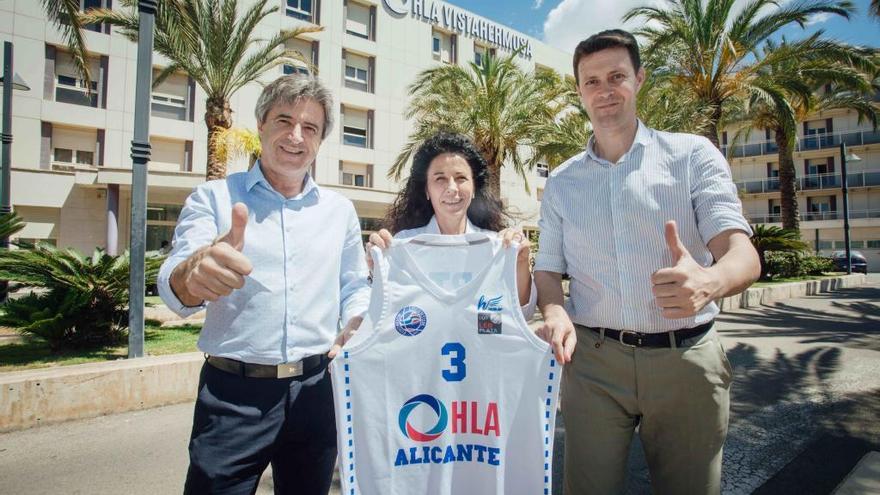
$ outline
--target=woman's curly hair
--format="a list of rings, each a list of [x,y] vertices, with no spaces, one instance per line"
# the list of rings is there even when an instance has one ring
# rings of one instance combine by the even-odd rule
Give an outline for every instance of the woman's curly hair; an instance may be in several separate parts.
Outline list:
[[[411,171],[404,188],[400,191],[386,214],[383,224],[393,235],[403,230],[425,226],[435,214],[430,200],[426,199],[427,172],[431,163],[437,156],[447,153],[459,155],[467,161],[471,169],[474,182],[474,196],[468,209],[467,216],[471,223],[479,228],[495,231],[503,230],[507,225],[508,216],[499,200],[489,191],[487,184],[490,174],[486,161],[468,137],[463,135],[441,132],[429,138],[419,147],[414,156]]]

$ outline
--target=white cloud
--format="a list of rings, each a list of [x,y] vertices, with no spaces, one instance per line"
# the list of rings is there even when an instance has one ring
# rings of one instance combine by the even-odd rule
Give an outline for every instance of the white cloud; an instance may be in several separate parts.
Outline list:
[[[667,8],[669,4],[661,0],[563,0],[549,12],[543,26],[543,41],[566,52],[572,53],[577,43],[591,35],[603,30],[618,28],[634,30],[642,26],[644,21],[637,19],[625,24],[621,21],[624,14],[636,7],[648,5]],[[731,12],[731,18],[741,12],[748,0],[736,0]],[[761,12],[760,17],[791,2],[793,0],[779,0],[779,6],[772,6]],[[810,23],[824,22],[829,16],[823,14],[811,18]]]
[[[625,13],[633,8],[654,2],[643,0],[562,0],[556,7],[549,12],[544,24],[544,41],[553,46],[569,53],[573,52],[576,44],[591,35],[603,30],[616,28],[633,29],[638,28],[639,22],[623,23],[621,19]]]
[[[540,9],[542,7],[544,0],[534,0],[533,9],[534,10]]]
[[[833,14],[829,13],[820,13],[812,16],[805,24],[808,25],[820,24],[825,22],[833,17]]]

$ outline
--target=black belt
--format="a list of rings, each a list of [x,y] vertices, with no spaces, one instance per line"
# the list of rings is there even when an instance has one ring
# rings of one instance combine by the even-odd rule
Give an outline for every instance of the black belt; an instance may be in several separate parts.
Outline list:
[[[316,374],[330,361],[324,354],[316,354],[296,362],[273,365],[267,365],[243,362],[223,357],[211,356],[206,357],[207,362],[217,369],[244,377],[263,378],[291,378],[304,379]]]
[[[600,334],[604,329],[604,335],[609,338],[617,341],[624,345],[632,347],[671,347],[670,333],[674,337],[676,346],[680,346],[682,342],[692,338],[703,334],[712,328],[714,320],[696,327],[681,329],[669,332],[651,333],[644,333],[627,330],[620,330],[607,328],[589,327],[585,326],[583,327]]]

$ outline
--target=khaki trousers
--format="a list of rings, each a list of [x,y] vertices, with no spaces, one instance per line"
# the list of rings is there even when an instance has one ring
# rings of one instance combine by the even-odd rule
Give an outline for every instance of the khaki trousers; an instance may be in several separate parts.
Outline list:
[[[650,472],[653,492],[657,494],[719,494],[720,488],[722,449],[727,432],[729,413],[729,391],[733,371],[714,329],[672,348],[633,348],[576,324],[578,344],[571,363],[565,366],[562,379],[561,402],[565,425],[565,457],[564,482],[566,495],[619,494],[624,486],[628,454],[634,430],[638,424]]]

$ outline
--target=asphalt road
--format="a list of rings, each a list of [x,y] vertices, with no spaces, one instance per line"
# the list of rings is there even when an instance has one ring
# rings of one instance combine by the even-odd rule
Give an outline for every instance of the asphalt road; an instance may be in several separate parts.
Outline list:
[[[836,293],[790,300],[775,306],[721,315],[717,326],[735,370],[730,430],[724,454],[724,494],[763,494],[796,493],[800,495],[829,494],[865,453],[880,448],[880,276],[872,275],[868,286]],[[186,451],[193,405],[189,403],[21,431],[0,435],[0,494],[159,494],[180,493],[188,461]],[[649,477],[637,438],[631,453],[628,494],[649,493]],[[272,493],[271,477],[265,475],[257,493]],[[564,424],[558,421],[556,453],[561,453]],[[556,462],[556,493],[560,493],[561,462]]]

